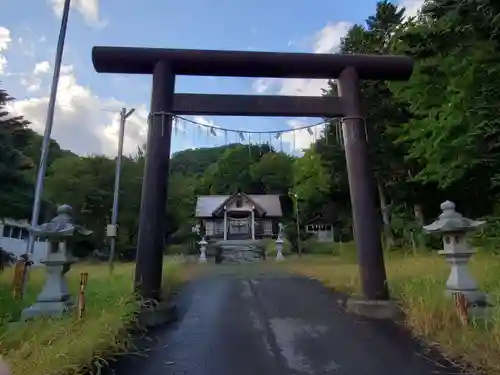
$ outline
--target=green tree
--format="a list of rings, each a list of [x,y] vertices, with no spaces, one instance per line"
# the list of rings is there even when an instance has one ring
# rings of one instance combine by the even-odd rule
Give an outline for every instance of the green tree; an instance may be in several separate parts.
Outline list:
[[[406,176],[405,150],[403,146],[394,142],[396,138],[390,130],[408,120],[409,113],[403,100],[396,100],[387,83],[382,81],[363,81],[361,85],[362,105],[365,116],[366,133],[371,161],[376,177],[381,216],[383,221],[387,247],[392,247],[395,241],[392,233],[390,213],[391,203],[389,197],[393,191],[400,191],[405,180],[402,176]],[[341,45],[341,52],[349,54],[386,54],[390,52],[396,40],[403,21],[404,10],[386,0],[378,1],[375,15],[368,17],[365,25],[354,25],[342,40]],[[329,169],[333,171],[334,183],[334,188],[343,190],[339,195],[345,197],[347,188],[346,182],[345,159],[343,153],[338,121],[333,120],[326,135],[332,137],[332,130],[336,132],[336,142],[321,142],[317,144],[318,151],[329,165]],[[325,95],[336,95],[337,89],[332,82]]]
[[[250,174],[253,181],[260,181],[263,187],[265,193],[272,194],[287,194],[293,183],[293,159],[284,153],[280,152],[270,152],[263,155],[257,163],[251,165]]]
[[[178,241],[186,237],[191,233],[192,219],[194,213],[195,203],[196,178],[193,176],[187,176],[177,173],[170,176],[168,192],[167,207],[169,214],[167,222],[167,236],[177,232],[176,240]]]
[[[29,160],[16,148],[16,145],[20,145],[26,138],[28,122],[19,116],[13,116],[7,111],[6,107],[7,103],[13,100],[4,90],[0,90],[0,218],[24,219],[28,217],[30,212],[32,200],[32,192],[33,186],[26,171],[30,168]]]
[[[247,193],[263,193],[263,188],[260,182],[253,179],[251,171],[253,165],[259,161],[262,155],[270,151],[270,147],[264,146],[265,147],[253,145],[249,146],[245,145],[239,145],[235,147],[227,148],[224,153],[215,164],[209,167],[203,177],[203,184],[211,194],[226,194],[234,192],[240,189]]]
[[[137,237],[139,226],[139,216],[141,200],[143,176],[145,157],[143,150],[139,148],[137,154],[123,159],[120,183],[119,210],[118,223],[120,230],[119,242],[121,248],[133,246],[137,244]]]
[[[79,220],[83,221],[88,227],[94,231],[94,240],[98,246],[105,244],[105,228],[110,220],[113,196],[114,176],[114,161],[102,156],[79,157],[75,156],[68,156],[55,160],[51,167],[49,175],[46,179],[46,198],[54,204],[69,204],[73,206]],[[126,202],[122,200],[123,205]]]
[[[442,188],[447,188],[462,180],[478,179],[487,183],[474,186],[475,190],[485,194],[490,185],[488,180],[498,181],[498,165],[500,158],[498,142],[499,132],[497,111],[500,92],[496,84],[500,78],[500,69],[497,62],[499,57],[499,9],[480,1],[450,1],[428,1],[422,11],[421,19],[407,28],[401,36],[400,51],[418,58],[415,71],[408,85],[395,85],[396,92],[410,103],[410,109],[415,116],[401,128],[400,140],[409,146],[409,159],[421,162],[422,168],[416,176],[421,182],[435,182]],[[496,183],[491,186],[498,195]]]
[[[293,170],[294,184],[292,191],[293,195],[297,195],[301,202],[301,210],[304,216],[302,218],[314,215],[317,210],[328,200],[328,196],[330,191],[332,178],[321,156],[316,152],[313,147],[305,152],[303,156],[295,161]]]

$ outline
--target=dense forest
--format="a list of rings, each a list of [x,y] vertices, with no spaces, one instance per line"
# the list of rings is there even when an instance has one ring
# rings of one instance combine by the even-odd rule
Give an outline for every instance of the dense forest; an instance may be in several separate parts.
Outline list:
[[[500,224],[498,200],[500,193],[500,85],[500,4],[478,0],[428,0],[416,18],[405,18],[404,10],[388,1],[379,1],[374,14],[362,25],[354,25],[342,40],[340,53],[405,54],[415,59],[415,69],[410,81],[401,83],[363,82],[362,90],[369,148],[375,176],[381,223],[385,248],[421,248],[428,244],[420,229],[423,223],[432,220],[439,212],[439,204],[446,199],[454,200],[462,213],[473,218],[484,217],[490,224],[478,237],[493,248]],[[252,194],[266,193],[281,194],[287,220],[294,220],[290,191],[300,198],[300,221],[304,222],[318,214],[328,215],[347,234],[352,230],[347,174],[342,142],[331,141],[338,138],[339,120],[331,119],[324,135],[307,149],[302,157],[292,157],[267,146],[233,144],[221,147],[187,150],[174,154],[171,158],[167,222],[169,242],[182,242],[190,236],[196,194],[231,193],[239,189]],[[107,246],[103,231],[111,216],[115,160],[101,156],[80,157],[62,149],[52,141],[43,208],[44,215],[52,215],[55,204],[68,203],[74,207],[79,219],[95,231],[92,246],[101,248]],[[4,105],[11,99],[5,91],[0,91],[0,217],[29,218],[41,137],[29,129],[29,119],[9,117]],[[136,155],[124,158],[121,188],[120,227],[120,244],[122,248],[135,246],[145,151],[138,148]],[[336,86],[333,80],[323,95],[336,95]]]

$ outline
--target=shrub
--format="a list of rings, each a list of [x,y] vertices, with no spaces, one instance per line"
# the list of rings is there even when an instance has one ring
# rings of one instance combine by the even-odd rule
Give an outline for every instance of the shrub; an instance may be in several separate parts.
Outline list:
[[[319,241],[315,238],[311,238],[302,242],[302,251],[307,254],[339,255],[338,250],[338,245],[334,242],[325,242]]]
[[[8,252],[0,247],[0,272],[2,272],[6,267],[10,266],[16,262],[16,258],[15,254]]]

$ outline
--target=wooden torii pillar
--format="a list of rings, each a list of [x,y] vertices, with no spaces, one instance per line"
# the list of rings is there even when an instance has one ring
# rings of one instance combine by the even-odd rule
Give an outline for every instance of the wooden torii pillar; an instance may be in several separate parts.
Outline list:
[[[370,164],[363,116],[360,103],[360,80],[408,80],[412,73],[413,63],[410,58],[403,56],[350,55],[233,51],[169,49],[97,46],[93,48],[92,57],[95,70],[100,73],[140,74],[153,75],[152,95],[148,131],[146,158],[142,192],[135,279],[136,289],[144,299],[159,299],[162,274],[162,261],[165,237],[165,218],[172,125],[172,115],[288,116],[293,117],[342,117],[346,159],[354,224],[354,233],[358,254],[361,282],[364,300],[383,301],[389,298],[376,203],[375,187]],[[306,97],[192,94],[175,94],[175,75],[284,78],[338,79],[340,97]]]

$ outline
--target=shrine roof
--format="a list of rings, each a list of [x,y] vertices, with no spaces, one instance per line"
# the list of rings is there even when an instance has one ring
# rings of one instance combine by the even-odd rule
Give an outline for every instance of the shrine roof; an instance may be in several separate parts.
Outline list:
[[[326,218],[322,215],[318,215],[305,222],[305,225],[315,225],[313,224],[322,225],[328,225],[332,224],[331,221]]]
[[[212,217],[214,211],[229,198],[233,195],[208,195],[198,196],[195,211],[195,217],[199,218],[206,217],[204,218]],[[271,217],[282,217],[282,209],[279,195],[269,195],[247,194],[248,197],[254,202],[266,210],[266,216]]]

